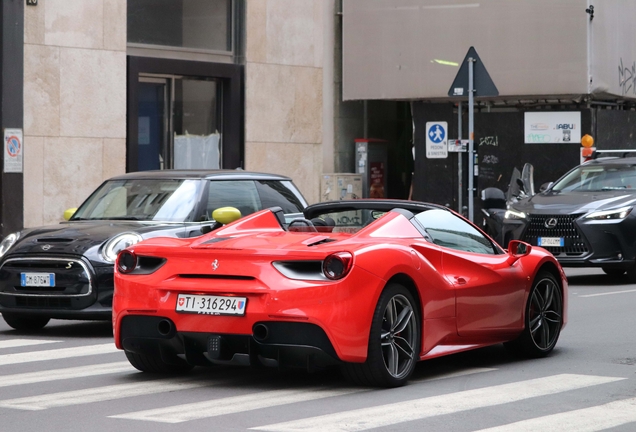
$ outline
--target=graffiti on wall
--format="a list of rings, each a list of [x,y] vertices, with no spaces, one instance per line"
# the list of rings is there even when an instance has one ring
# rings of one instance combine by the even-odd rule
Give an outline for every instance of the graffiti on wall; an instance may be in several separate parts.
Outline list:
[[[636,94],[636,60],[632,63],[631,67],[624,67],[622,58],[621,58],[618,66],[619,74],[619,86],[621,89],[622,95],[626,95],[631,92],[631,94]]]
[[[479,140],[479,146],[498,146],[498,137],[496,136],[487,136],[485,137],[481,137]]]

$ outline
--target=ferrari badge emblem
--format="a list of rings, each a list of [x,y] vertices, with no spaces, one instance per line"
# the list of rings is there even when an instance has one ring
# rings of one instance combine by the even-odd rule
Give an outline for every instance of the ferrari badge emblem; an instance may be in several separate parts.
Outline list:
[[[212,264],[212,268],[215,272],[218,269],[219,265],[219,263],[217,259],[216,259],[212,262],[211,266]]]

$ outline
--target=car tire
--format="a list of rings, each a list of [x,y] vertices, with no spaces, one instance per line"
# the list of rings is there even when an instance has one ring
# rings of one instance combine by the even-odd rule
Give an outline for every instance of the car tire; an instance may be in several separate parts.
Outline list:
[[[39,330],[45,327],[50,320],[48,317],[28,316],[20,314],[6,313],[2,313],[2,317],[9,326],[17,330],[28,331],[32,331]]]
[[[370,331],[367,359],[364,363],[344,363],[341,369],[344,376],[349,380],[357,384],[365,386],[396,387],[406,384],[412,373],[419,358],[421,337],[421,325],[419,309],[411,294],[404,286],[393,283],[386,286],[379,299],[374,314]]]
[[[631,267],[626,270],[627,276],[630,283],[636,283],[636,265]]]
[[[555,277],[549,272],[541,271],[536,276],[529,294],[525,310],[525,328],[518,338],[503,345],[514,354],[526,357],[537,358],[547,356],[554,348],[558,340],[563,323],[563,298],[561,289]]]
[[[617,268],[606,267],[602,267],[603,272],[607,274],[608,276],[617,277],[622,276],[626,271],[625,269]]]
[[[125,351],[125,354],[131,365],[140,371],[150,373],[172,374],[189,372],[194,366],[182,361],[181,363],[175,364],[166,363],[160,358],[143,354],[135,353],[129,351]]]

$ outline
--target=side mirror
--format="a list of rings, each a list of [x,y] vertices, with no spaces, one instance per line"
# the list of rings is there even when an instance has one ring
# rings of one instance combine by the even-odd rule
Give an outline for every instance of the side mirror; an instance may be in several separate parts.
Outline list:
[[[231,207],[222,207],[214,210],[212,214],[212,218],[217,222],[225,225],[235,221],[242,217],[241,212],[237,208]]]
[[[543,192],[549,189],[554,183],[552,182],[546,182],[540,186],[540,192]]]
[[[519,240],[511,240],[508,247],[508,254],[515,258],[519,258],[527,255],[532,251],[532,247],[529,243],[523,242]]]
[[[68,221],[74,214],[77,210],[77,208],[70,208],[66,210],[65,210],[63,214],[63,216],[64,220]]]

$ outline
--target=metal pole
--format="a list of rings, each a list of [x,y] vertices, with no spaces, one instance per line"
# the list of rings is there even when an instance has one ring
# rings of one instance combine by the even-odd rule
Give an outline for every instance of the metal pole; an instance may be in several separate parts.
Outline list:
[[[474,202],[473,198],[474,184],[474,98],[473,67],[474,60],[472,57],[468,59],[468,82],[469,102],[468,110],[469,120],[468,124],[469,132],[468,167],[468,218],[472,223],[474,220]]]
[[[462,163],[462,152],[457,152],[458,162],[458,213],[462,214],[463,198],[463,186]],[[458,139],[461,141],[463,133],[462,132],[462,103],[460,100],[458,103]]]

